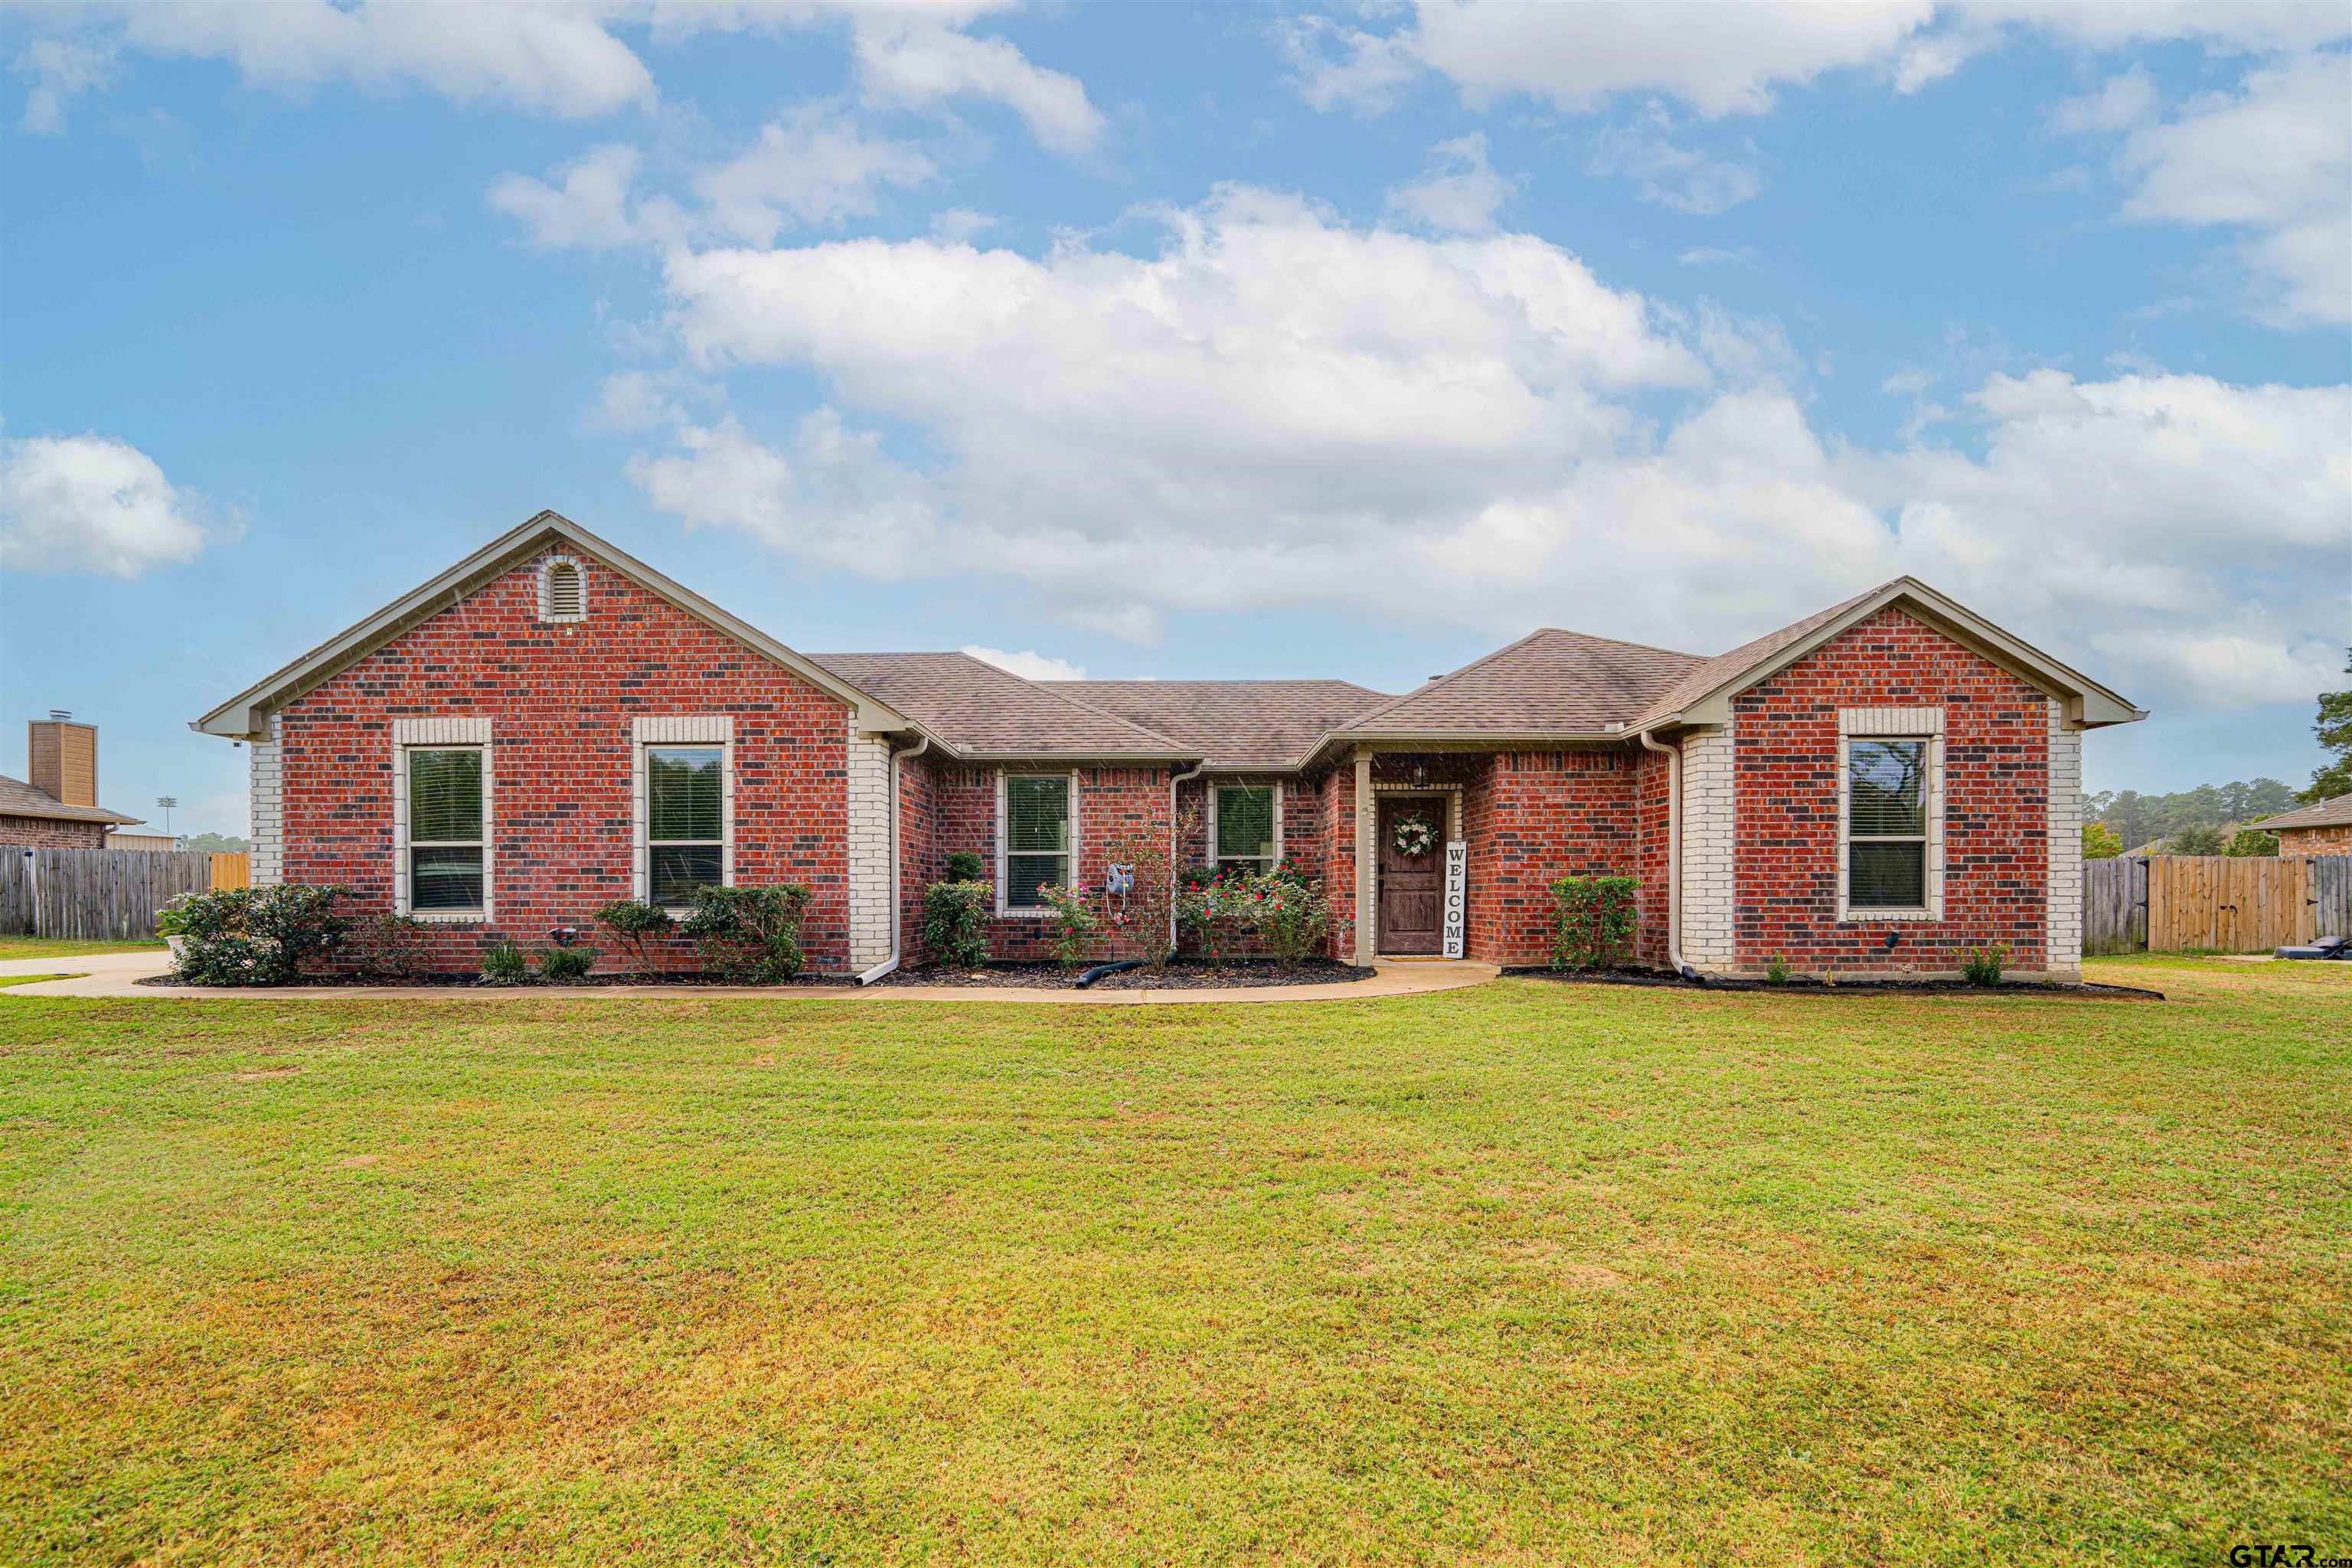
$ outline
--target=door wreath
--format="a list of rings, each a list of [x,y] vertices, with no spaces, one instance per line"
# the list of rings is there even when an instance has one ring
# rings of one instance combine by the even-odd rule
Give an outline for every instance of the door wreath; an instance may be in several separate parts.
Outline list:
[[[1435,846],[1435,831],[1430,822],[1423,816],[1413,816],[1399,820],[1393,831],[1392,841],[1395,848],[1406,857],[1417,858],[1428,854]]]

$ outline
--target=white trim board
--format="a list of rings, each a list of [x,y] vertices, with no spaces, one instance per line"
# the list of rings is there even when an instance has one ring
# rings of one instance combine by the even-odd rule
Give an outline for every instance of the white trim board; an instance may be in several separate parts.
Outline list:
[[[1836,778],[1838,805],[1837,875],[1837,921],[1841,923],[1942,920],[1944,904],[1945,710],[1941,708],[1874,707],[1839,710]],[[1918,908],[1855,908],[1850,904],[1850,742],[1866,740],[1925,740],[1928,742],[1926,788],[1925,907]]]
[[[492,743],[492,721],[487,717],[444,716],[394,719],[392,730],[392,770],[394,777],[394,911],[397,915],[433,924],[491,924],[495,920],[495,749]],[[415,750],[470,750],[481,752],[483,898],[479,910],[415,910],[411,908],[408,752]]]
[[[632,720],[632,849],[634,897],[641,902],[650,900],[648,791],[646,763],[647,747],[657,745],[719,745],[722,750],[721,885],[735,887],[735,819],[734,800],[736,759],[731,715],[638,716]]]

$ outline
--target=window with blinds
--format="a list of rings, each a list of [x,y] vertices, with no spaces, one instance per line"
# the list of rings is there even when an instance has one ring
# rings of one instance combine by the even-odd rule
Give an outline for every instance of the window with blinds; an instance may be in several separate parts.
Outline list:
[[[485,866],[483,752],[478,748],[412,748],[406,752],[410,909],[415,912],[460,913],[479,911],[484,906]]]
[[[647,869],[650,902],[675,910],[690,905],[697,889],[722,885],[724,866],[723,746],[650,746],[646,749]]]
[[[1848,905],[1851,910],[1921,910],[1927,905],[1927,772],[1930,742],[1924,739],[1874,739],[1848,741]]]
[[[1214,815],[1215,838],[1212,858],[1216,866],[1256,873],[1271,871],[1278,862],[1277,801],[1275,785],[1221,785],[1216,788]]]
[[[1008,775],[1004,783],[1004,904],[1010,910],[1035,910],[1046,907],[1038,891],[1041,888],[1070,886],[1073,836],[1071,776],[1063,774]]]

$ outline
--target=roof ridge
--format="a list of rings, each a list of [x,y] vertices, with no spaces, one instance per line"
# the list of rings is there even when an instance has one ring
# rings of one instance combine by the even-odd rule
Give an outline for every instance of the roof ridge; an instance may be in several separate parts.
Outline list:
[[[1538,627],[1538,633],[1554,633],[1578,637],[1586,641],[1601,643],[1653,653],[1662,653],[1702,662],[1710,656],[1701,656],[1656,645],[1643,644],[1626,639],[1610,637],[1560,626]]]
[[[1183,755],[1192,755],[1192,749],[1162,732],[1064,693],[1047,691],[1053,700],[1127,728],[1172,748]],[[955,657],[998,673],[1034,689],[1045,691],[1055,682],[1034,680],[959,650],[955,650]]]
[[[1345,728],[1355,728],[1382,716],[1409,701],[1449,684],[1531,642],[1549,629],[1539,627],[1465,666],[1428,681],[1382,705],[1357,716],[1349,721]]]

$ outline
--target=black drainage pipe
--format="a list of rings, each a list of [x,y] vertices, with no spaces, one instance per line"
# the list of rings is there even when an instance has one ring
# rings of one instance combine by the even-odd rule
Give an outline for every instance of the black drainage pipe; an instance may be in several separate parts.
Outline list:
[[[1090,968],[1079,975],[1075,984],[1075,988],[1088,988],[1100,979],[1109,975],[1144,966],[1147,961],[1139,958],[1104,963]]]

